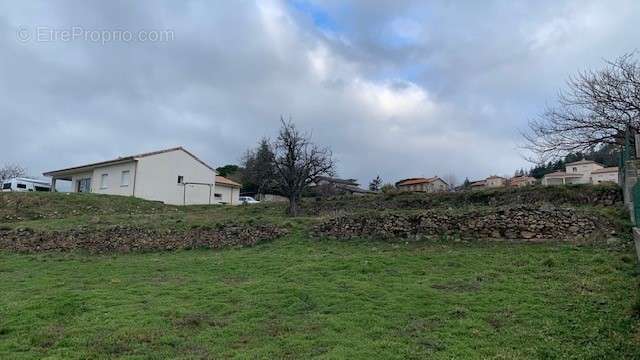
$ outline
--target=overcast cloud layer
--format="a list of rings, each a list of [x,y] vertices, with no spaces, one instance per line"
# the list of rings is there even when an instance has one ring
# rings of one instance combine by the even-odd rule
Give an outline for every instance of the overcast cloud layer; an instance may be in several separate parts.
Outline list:
[[[0,116],[2,149],[0,163],[13,162],[25,165],[34,176],[50,170],[183,144],[213,166],[239,162],[243,153],[263,136],[274,137],[281,115],[293,118],[300,128],[312,132],[316,142],[333,148],[340,176],[357,178],[364,184],[377,175],[390,182],[406,177],[455,174],[459,180],[482,178],[492,174],[511,174],[516,169],[529,166],[518,149],[520,130],[554,98],[568,76],[578,70],[601,65],[604,58],[613,58],[637,48],[640,31],[637,26],[640,10],[639,1],[358,1],[132,1],[0,2]],[[163,32],[161,41],[90,39],[99,31],[129,31],[135,38],[140,31]],[[64,31],[85,32],[73,39],[62,39]]]

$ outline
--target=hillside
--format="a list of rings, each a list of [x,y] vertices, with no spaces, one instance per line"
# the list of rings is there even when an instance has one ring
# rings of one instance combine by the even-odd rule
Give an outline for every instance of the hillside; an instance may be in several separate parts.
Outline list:
[[[284,204],[265,204],[232,207],[218,206],[171,206],[134,198],[91,194],[38,193],[3,193],[0,198],[0,247],[19,251],[84,249],[92,251],[123,251],[203,247],[218,247],[224,245],[250,245],[279,236],[294,229],[318,236],[331,236],[335,238],[349,238],[353,237],[420,240],[445,236],[464,239],[550,240],[578,243],[602,243],[616,236],[615,245],[629,246],[629,225],[624,211],[620,204],[621,196],[618,188],[609,186],[575,186],[571,187],[533,187],[517,189],[498,189],[474,192],[433,194],[413,193],[395,193],[358,197],[338,197],[323,199],[306,199],[302,206],[305,216],[292,219],[284,216]],[[114,239],[111,245],[103,244]]]
[[[306,216],[292,219],[284,217],[284,205],[175,207],[131,198],[79,194],[3,193],[0,205],[0,310],[0,358],[298,358],[439,359],[640,358],[640,303],[635,255],[626,236],[628,225],[616,188],[562,188],[503,190],[462,194],[388,194],[358,198],[306,199]]]

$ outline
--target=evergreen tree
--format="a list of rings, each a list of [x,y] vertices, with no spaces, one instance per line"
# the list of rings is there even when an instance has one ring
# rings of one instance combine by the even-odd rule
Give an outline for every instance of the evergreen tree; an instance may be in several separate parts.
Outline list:
[[[375,177],[369,184],[369,189],[370,191],[379,192],[382,184],[382,179],[378,176]]]

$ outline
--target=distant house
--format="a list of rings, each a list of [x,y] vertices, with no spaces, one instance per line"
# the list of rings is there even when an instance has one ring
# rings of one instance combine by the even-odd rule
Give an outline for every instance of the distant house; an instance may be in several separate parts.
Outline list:
[[[608,168],[599,169],[591,172],[592,182],[593,184],[608,183],[614,183],[618,184],[618,179],[619,171],[618,167],[606,167]]]
[[[46,172],[44,175],[52,178],[52,190],[55,190],[56,180],[62,180],[71,181],[71,192],[77,192],[130,196],[177,205],[200,204],[211,204],[222,202],[215,199],[215,194],[222,194],[216,191],[216,172],[213,168],[188,151],[181,147],[134,155],[120,157],[110,160]]]
[[[440,178],[436,176],[437,177],[425,178],[411,178],[405,179],[398,181],[395,185],[399,190],[410,191],[428,192],[430,193],[447,191],[448,185],[445,181]]]
[[[595,184],[603,182],[611,182],[618,183],[618,168],[616,167],[606,168],[602,165],[594,161],[588,160],[581,160],[579,161],[565,164],[565,171],[558,171],[551,173],[545,175],[542,180],[543,185],[585,184]]]
[[[490,188],[503,187],[507,185],[507,179],[499,176],[493,175],[485,179],[485,186],[486,188]]]
[[[526,176],[516,176],[509,179],[509,186],[516,187],[522,187],[536,184],[536,180],[534,177]]]
[[[215,181],[215,189],[214,198],[217,203],[224,204],[235,205],[240,204],[239,197],[240,196],[241,184],[238,183],[226,178],[216,174]]]
[[[481,190],[486,188],[486,181],[484,180],[477,180],[475,181],[471,181],[470,184],[470,189],[473,190]]]
[[[319,195],[327,196],[343,194],[360,195],[364,195],[373,193],[372,191],[360,188],[359,183],[354,179],[343,179],[321,176],[316,178],[311,187],[313,192]]]

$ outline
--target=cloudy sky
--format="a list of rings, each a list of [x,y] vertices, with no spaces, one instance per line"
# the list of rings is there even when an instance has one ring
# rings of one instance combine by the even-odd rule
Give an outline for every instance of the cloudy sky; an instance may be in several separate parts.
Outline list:
[[[365,184],[378,173],[386,182],[406,177],[455,174],[459,181],[497,174],[511,174],[517,168],[530,166],[521,156],[519,131],[555,97],[569,75],[581,69],[600,66],[603,59],[615,57],[638,48],[640,8],[639,1],[373,1],[268,0],[262,1],[42,1],[0,1],[0,163],[21,163],[35,176],[49,170],[179,145],[184,146],[215,166],[239,162],[245,150],[264,136],[273,137],[278,129],[280,116],[291,117],[299,127],[312,133],[314,141],[331,147],[338,162],[338,175],[357,178]]]

